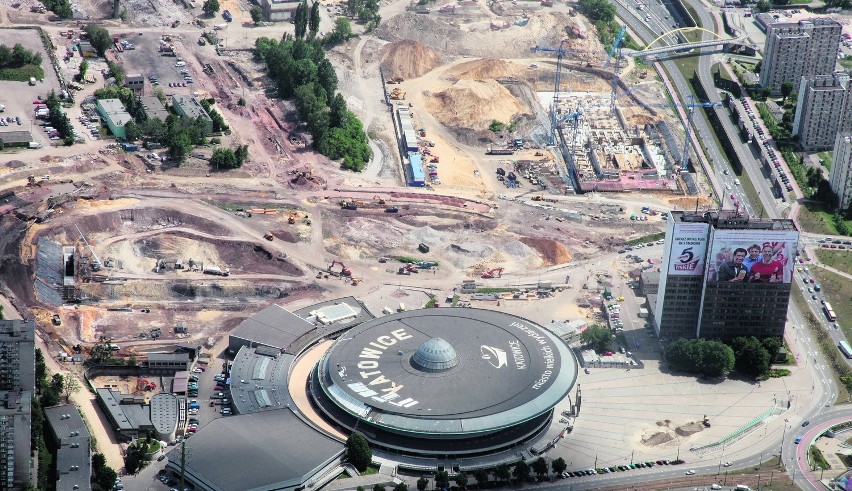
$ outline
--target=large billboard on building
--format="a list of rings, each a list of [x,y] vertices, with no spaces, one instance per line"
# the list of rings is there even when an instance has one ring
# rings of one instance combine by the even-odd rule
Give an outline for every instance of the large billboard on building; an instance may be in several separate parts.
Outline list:
[[[799,234],[795,231],[745,230],[716,230],[713,234],[710,253],[708,257],[707,282],[776,283],[791,283]]]
[[[709,223],[676,223],[670,236],[671,251],[668,257],[668,275],[679,276],[698,276],[703,275],[706,267],[705,260],[708,241]]]

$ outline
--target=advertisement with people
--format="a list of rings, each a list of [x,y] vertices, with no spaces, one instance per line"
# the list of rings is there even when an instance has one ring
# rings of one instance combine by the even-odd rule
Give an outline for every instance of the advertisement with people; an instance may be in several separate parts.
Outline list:
[[[799,234],[795,231],[739,230],[717,230],[713,235],[707,275],[707,282],[758,283],[790,283],[792,279],[796,250]]]
[[[709,223],[676,223],[671,234],[671,252],[669,258],[668,274],[676,276],[699,276],[705,273],[705,259],[708,239]]]

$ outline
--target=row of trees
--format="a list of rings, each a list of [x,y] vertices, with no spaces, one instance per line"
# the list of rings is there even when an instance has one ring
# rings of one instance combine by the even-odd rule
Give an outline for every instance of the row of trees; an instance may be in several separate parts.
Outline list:
[[[66,145],[73,145],[74,141],[73,128],[67,116],[62,109],[59,100],[54,91],[51,92],[45,102],[49,110],[49,116],[48,120],[51,126],[56,129]]]
[[[230,135],[230,129],[219,112],[213,107],[213,103],[207,99],[202,99],[201,104],[202,106],[212,119],[212,132],[222,132]]]
[[[256,42],[256,56],[265,63],[281,97],[293,98],[301,120],[305,122],[312,136],[314,149],[333,160],[340,160],[344,169],[362,171],[371,155],[366,134],[360,121],[348,108],[342,94],[336,93],[338,79],[331,64],[326,58],[319,39],[292,39],[286,37],[280,42],[267,38],[259,38]]]
[[[101,453],[96,453],[92,455],[92,482],[97,484],[102,490],[112,489],[114,487],[117,474],[115,470],[106,465],[106,457]]]
[[[488,483],[492,474],[498,482],[506,482],[513,478],[516,483],[529,482],[533,473],[541,480],[548,476],[550,471],[558,475],[565,471],[568,467],[564,459],[560,457],[552,461],[549,465],[542,456],[530,464],[524,461],[519,462],[512,468],[507,464],[502,464],[491,470],[480,469],[472,473],[480,487]],[[361,472],[365,471],[371,462],[372,456],[367,439],[360,432],[353,432],[347,440],[346,445],[347,450],[346,460]],[[434,476],[436,489],[449,489],[451,480],[447,471],[441,471]],[[466,488],[469,478],[466,473],[461,472],[451,479],[462,489]],[[419,491],[424,491],[430,482],[426,477],[421,477],[416,484]],[[407,491],[408,487],[404,483],[395,487],[394,491]],[[385,491],[384,485],[377,485],[372,488],[376,491]],[[358,490],[364,490],[360,486]]]
[[[320,6],[318,1],[314,1],[309,10],[307,1],[303,0],[298,6],[294,14],[295,36],[298,39],[305,39],[306,33],[311,39],[317,35],[320,23]]]
[[[31,443],[33,451],[37,452],[39,461],[37,480],[38,484],[46,488],[48,482],[52,482],[51,470],[56,468],[53,462],[53,455],[47,444],[50,438],[45,419],[44,408],[55,406],[61,403],[63,396],[66,403],[71,395],[81,388],[78,379],[73,376],[65,376],[58,374],[48,377],[46,363],[41,349],[35,349],[35,385],[36,393],[31,402]],[[115,476],[110,483],[114,482]]]
[[[725,375],[735,367],[735,356],[732,348],[719,341],[700,339],[678,339],[668,346],[665,353],[666,360],[677,370],[698,374],[710,377],[717,377]]]
[[[240,145],[236,149],[224,148],[219,148],[215,149],[210,160],[210,164],[215,170],[240,168],[247,158],[248,156],[248,145]]]
[[[768,374],[775,356],[783,343],[780,339],[772,337],[761,339],[752,336],[735,338],[727,344],[720,341],[700,339],[679,339],[673,342],[666,348],[665,357],[674,369],[711,377],[718,377],[723,376],[735,369],[741,374],[752,377],[762,377]]]
[[[42,57],[40,53],[34,52],[25,48],[20,43],[16,43],[12,48],[4,44],[0,45],[0,68],[19,68],[25,65],[41,65],[42,61]]]

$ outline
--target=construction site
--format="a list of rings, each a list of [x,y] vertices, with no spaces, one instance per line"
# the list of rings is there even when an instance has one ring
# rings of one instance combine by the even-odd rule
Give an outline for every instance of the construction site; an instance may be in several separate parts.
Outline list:
[[[662,231],[664,222],[629,220],[646,206],[658,210],[709,205],[695,199],[680,162],[681,125],[665,105],[664,88],[651,69],[605,51],[591,22],[568,5],[548,2],[461,2],[422,9],[399,1],[381,7],[382,23],[328,52],[349,107],[363,122],[374,156],[362,173],[347,172],[310,148],[309,131],[299,122],[293,102],[269,97],[271,82],[251,51],[258,36],[278,37],[290,24],[250,25],[247,2],[228,0],[221,6],[233,12],[236,21],[216,30],[219,45],[195,43],[213,21],[201,15],[199,2],[139,7],[128,1],[128,19],[110,21],[122,36],[134,36],[135,50],[108,53],[108,59],[133,72],[179,78],[173,60],[157,50],[164,39],[196,75],[194,87],[167,91],[166,97],[185,92],[212,100],[232,131],[222,144],[248,144],[250,158],[242,168],[213,174],[207,161],[211,151],[200,147],[181,165],[123,150],[111,140],[34,151],[32,159],[7,161],[0,175],[4,197],[0,246],[22,260],[3,269],[8,294],[34,313],[48,336],[70,355],[76,345],[84,352],[104,337],[122,346],[116,356],[141,357],[147,348],[178,342],[207,346],[264,305],[315,300],[358,291],[365,299],[388,283],[441,295],[466,281],[507,290],[478,299],[494,303],[530,300],[555,303],[560,316],[590,318],[600,294],[597,281],[552,281],[560,289],[540,296],[536,275],[587,262],[632,240]],[[111,17],[114,4],[81,2],[76,7],[98,16]],[[345,9],[322,9],[321,31],[330,32]],[[60,22],[46,31],[61,50],[69,41],[59,34],[77,22]],[[32,23],[41,14],[24,11],[24,4],[9,17]],[[419,293],[411,308],[423,307],[432,298]],[[91,93],[95,86],[86,86],[78,98]]]

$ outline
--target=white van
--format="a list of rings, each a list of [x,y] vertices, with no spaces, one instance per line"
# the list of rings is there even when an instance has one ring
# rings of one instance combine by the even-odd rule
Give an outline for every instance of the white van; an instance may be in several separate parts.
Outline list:
[[[739,186],[741,184],[739,179],[738,178],[734,180],[735,184],[735,185]]]

